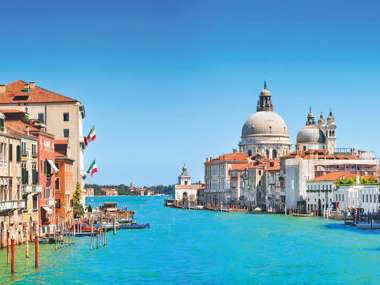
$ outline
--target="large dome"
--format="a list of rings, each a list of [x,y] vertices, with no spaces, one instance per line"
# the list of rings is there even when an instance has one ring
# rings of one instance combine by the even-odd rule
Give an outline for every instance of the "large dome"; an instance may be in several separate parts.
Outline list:
[[[314,125],[309,125],[304,127],[304,128],[300,130],[297,136],[297,143],[302,143],[300,144],[307,143],[325,143],[326,139],[325,135],[319,127]]]
[[[242,131],[242,138],[244,138],[252,136],[267,135],[280,136],[284,136],[288,137],[288,131],[287,126],[281,116],[276,113],[272,111],[260,111],[253,114],[248,118],[244,124]]]

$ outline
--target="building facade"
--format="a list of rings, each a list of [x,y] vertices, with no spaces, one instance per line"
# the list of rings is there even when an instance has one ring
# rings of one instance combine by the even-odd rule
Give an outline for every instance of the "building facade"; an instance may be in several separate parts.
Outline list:
[[[186,167],[184,165],[178,178],[178,182],[175,186],[175,200],[177,204],[185,207],[198,205],[203,204],[200,193],[204,191],[204,185],[200,183],[192,183],[191,178]]]
[[[68,145],[67,140],[55,140],[55,163],[59,171],[56,173],[54,182],[56,206],[56,214],[57,224],[62,222],[70,224],[73,220],[74,216],[73,209],[73,195],[75,187],[74,180],[73,165],[74,161],[67,156],[67,151]]]
[[[231,187],[230,183],[231,181],[230,170],[234,167],[238,165],[246,165],[248,157],[247,154],[239,152],[234,152],[232,153],[224,154],[216,158],[208,158],[204,164],[205,166],[205,186],[204,195],[206,204],[214,205],[218,205],[222,204],[229,203],[234,199],[234,194],[231,193]]]
[[[84,105],[77,100],[40,87],[33,82],[26,82],[18,80],[9,84],[0,86],[0,108],[5,109],[15,109],[23,111],[29,114],[30,118],[37,120],[45,126],[45,131],[54,135],[56,139],[68,139],[68,151],[67,156],[73,160],[74,186],[78,181],[83,188],[84,185],[81,170],[84,170],[84,153],[83,124],[83,120],[85,116],[85,112]]]

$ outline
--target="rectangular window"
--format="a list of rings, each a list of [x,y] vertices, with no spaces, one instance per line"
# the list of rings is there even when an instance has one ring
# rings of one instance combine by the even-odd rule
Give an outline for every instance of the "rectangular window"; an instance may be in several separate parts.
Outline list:
[[[37,185],[38,183],[38,176],[37,167],[36,163],[33,163],[32,166],[32,183],[33,185]]]
[[[36,144],[32,144],[32,155],[33,157],[37,157],[37,145]]]
[[[63,135],[65,138],[69,138],[69,129],[64,129],[63,131]]]
[[[60,182],[59,178],[56,178],[55,183],[55,190],[59,190],[60,188]]]
[[[68,122],[69,120],[69,113],[65,112],[64,114],[63,112],[63,121]]]
[[[27,153],[26,142],[21,142],[21,153],[23,156],[27,155]]]
[[[21,149],[20,145],[17,145],[16,148],[16,156],[17,162],[21,162]]]
[[[9,144],[9,161],[11,162],[13,159],[13,145],[11,144]]]
[[[44,113],[38,113],[38,121],[42,123],[45,123],[45,117]]]

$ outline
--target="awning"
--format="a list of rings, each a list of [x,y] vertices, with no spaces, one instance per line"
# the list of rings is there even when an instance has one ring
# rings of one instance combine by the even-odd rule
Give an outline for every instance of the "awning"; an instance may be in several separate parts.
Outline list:
[[[48,160],[48,162],[50,165],[53,173],[57,173],[59,170],[56,166],[54,162],[52,160]]]
[[[42,209],[46,211],[48,214],[52,214],[53,210],[52,212],[52,209],[46,206],[42,206]]]

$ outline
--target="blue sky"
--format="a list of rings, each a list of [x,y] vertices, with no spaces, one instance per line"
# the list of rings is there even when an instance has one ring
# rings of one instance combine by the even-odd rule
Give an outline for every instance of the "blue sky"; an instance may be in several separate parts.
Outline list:
[[[287,122],[293,144],[298,130],[303,127],[307,111],[310,105],[315,114],[327,113],[331,107],[337,120],[338,145],[372,150],[380,154],[378,118],[380,99],[380,36],[380,4],[376,1],[194,1],[22,1],[16,0],[2,3],[0,34],[0,82],[6,83],[18,79],[36,82],[41,86],[81,100],[87,106],[86,131],[95,124],[98,138],[86,150],[87,164],[96,157],[100,173],[86,182],[109,183],[164,184],[175,183],[180,168],[185,162],[195,179],[203,179],[203,162],[206,157],[228,152],[238,144],[242,125],[247,117],[255,111],[258,94],[266,79],[272,92],[275,109]]]

